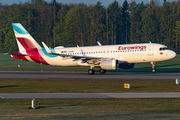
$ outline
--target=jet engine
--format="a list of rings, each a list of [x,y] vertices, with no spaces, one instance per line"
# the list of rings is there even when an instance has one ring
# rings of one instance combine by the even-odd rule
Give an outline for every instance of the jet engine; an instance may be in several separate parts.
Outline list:
[[[114,59],[110,60],[107,60],[101,61],[101,69],[108,70],[116,70],[118,67],[118,60]]]
[[[133,69],[135,65],[135,63],[121,63],[123,64],[119,64],[119,68],[124,69]]]

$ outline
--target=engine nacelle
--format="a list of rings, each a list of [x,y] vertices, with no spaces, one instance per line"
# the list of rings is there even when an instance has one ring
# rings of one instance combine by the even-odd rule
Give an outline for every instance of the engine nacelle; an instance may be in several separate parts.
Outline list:
[[[119,68],[124,69],[133,69],[135,65],[135,63],[122,63],[124,64],[119,64]]]
[[[105,70],[116,70],[118,67],[118,60],[114,59],[110,60],[107,60],[101,61],[101,68]]]

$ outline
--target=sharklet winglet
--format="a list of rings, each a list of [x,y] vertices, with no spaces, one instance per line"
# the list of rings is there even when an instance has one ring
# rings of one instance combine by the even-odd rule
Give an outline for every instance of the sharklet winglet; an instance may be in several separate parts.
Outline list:
[[[43,41],[42,44],[47,52],[48,53],[53,54],[53,53],[47,46]]]
[[[97,40],[98,46],[102,46],[100,42],[98,41]]]

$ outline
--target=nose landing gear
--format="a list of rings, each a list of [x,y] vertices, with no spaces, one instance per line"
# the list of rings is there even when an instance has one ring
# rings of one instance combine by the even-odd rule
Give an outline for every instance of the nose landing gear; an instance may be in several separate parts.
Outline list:
[[[155,73],[156,71],[157,70],[153,67],[155,67],[154,62],[151,62],[152,68],[152,72]]]

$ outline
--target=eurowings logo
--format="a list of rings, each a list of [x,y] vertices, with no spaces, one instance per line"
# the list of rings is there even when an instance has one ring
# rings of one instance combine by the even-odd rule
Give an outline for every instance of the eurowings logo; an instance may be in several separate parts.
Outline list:
[[[124,47],[120,46],[119,45],[118,50],[134,50],[138,49],[142,50],[146,49],[146,46],[132,46]]]

